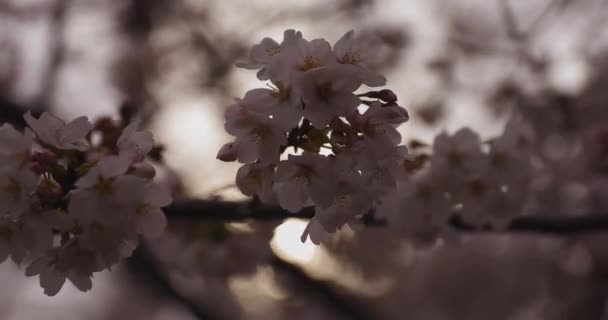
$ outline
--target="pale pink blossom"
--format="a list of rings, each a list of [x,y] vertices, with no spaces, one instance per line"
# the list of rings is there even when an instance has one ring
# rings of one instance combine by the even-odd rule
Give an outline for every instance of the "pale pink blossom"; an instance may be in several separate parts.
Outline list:
[[[289,29],[285,31],[283,40],[280,46],[277,42],[270,38],[264,38],[258,45],[254,45],[250,53],[250,61],[245,63],[237,63],[237,67],[256,70],[256,69],[260,69],[257,74],[258,79],[263,80],[269,79],[269,64],[279,56],[286,47],[292,46],[292,44],[302,39],[302,35],[301,32]]]
[[[8,124],[0,125],[0,169],[9,169],[9,170],[21,167],[26,164],[29,158],[33,142],[33,132],[28,128],[26,128],[23,133],[19,132],[12,126]]]
[[[285,125],[262,114],[249,111],[243,104],[236,104],[231,107],[234,111],[227,112],[227,116],[225,128],[228,133],[236,137],[233,146],[238,158],[238,161],[242,163],[248,163],[258,160],[263,164],[277,163],[279,161],[280,147],[287,142],[285,131]]]
[[[1,214],[13,217],[18,217],[28,210],[29,210],[32,204],[32,197],[38,185],[39,177],[27,169],[24,168],[16,171],[8,171],[4,172],[0,171],[0,212]]]
[[[327,232],[334,233],[344,225],[358,216],[367,213],[372,206],[373,200],[373,196],[367,188],[366,181],[359,171],[355,167],[354,159],[346,156],[339,156],[331,159],[329,173],[326,178],[326,183],[321,190],[315,190],[318,194],[315,200],[315,217]]]
[[[425,244],[432,243],[441,234],[447,220],[451,213],[453,205],[448,200],[444,191],[427,173],[421,173],[409,180],[401,182],[399,187],[389,194],[382,200],[382,204],[377,208],[376,213],[380,216],[386,218],[390,227],[416,243],[421,244]]]
[[[87,149],[89,145],[85,138],[87,134],[91,131],[92,126],[87,117],[80,117],[68,123],[46,112],[44,112],[39,119],[35,119],[29,112],[23,117],[27,123],[42,143],[55,148],[67,150],[74,149],[82,151]]]
[[[440,176],[450,177],[451,180],[463,178],[475,173],[478,167],[482,165],[485,160],[485,156],[482,152],[480,138],[475,132],[468,128],[462,128],[452,135],[443,132],[436,136],[433,145],[433,155],[431,159],[431,163],[432,171]]]
[[[273,166],[263,165],[256,163],[250,163],[242,166],[238,171],[236,177],[236,184],[239,189],[244,195],[251,196],[257,195],[264,202],[271,202],[274,198],[274,193],[272,189],[274,172]]]
[[[248,91],[245,95],[242,101],[250,110],[264,114],[271,115],[274,120],[284,124],[285,127],[291,128],[297,126],[302,117],[302,105],[300,96],[294,88],[281,82],[276,82],[270,89],[264,88],[259,88]]]
[[[274,180],[277,186],[277,194],[279,203],[282,208],[292,212],[298,212],[305,206],[312,205],[311,199],[315,198],[318,191],[323,190],[326,183],[328,164],[327,157],[306,152],[301,155],[297,156],[290,155],[286,161],[281,161],[278,166]]]
[[[283,47],[280,59],[275,60],[277,65],[272,68],[288,68],[292,73],[301,72],[305,72],[333,64],[337,63],[336,59],[331,49],[330,43],[323,39],[315,39],[310,41],[300,38],[291,42]]]
[[[117,196],[124,205],[129,207],[130,217],[137,233],[150,237],[155,237],[162,234],[167,224],[167,220],[161,208],[168,205],[172,202],[172,195],[167,185],[153,182],[133,176],[128,175],[121,178],[117,186]]]
[[[89,291],[92,287],[92,276],[93,272],[98,271],[93,254],[87,251],[81,250],[74,241],[63,246],[50,250],[47,254],[36,259],[26,268],[26,276],[30,276],[39,275],[40,284],[44,289],[45,294],[52,296],[56,295],[63,286],[67,279],[81,291]]]
[[[357,79],[352,77],[349,73],[349,69],[342,68],[340,64],[327,67],[320,68],[307,72],[301,76],[299,83],[301,90],[303,105],[303,116],[311,121],[313,126],[320,129],[324,128],[335,117],[346,117],[357,111],[360,101],[353,93],[361,84]]]
[[[120,155],[128,158],[135,162],[142,162],[153,147],[154,143],[153,137],[151,133],[147,131],[137,131],[138,122],[134,122],[123,129],[123,132],[117,141],[117,145]]]
[[[377,54],[382,44],[379,39],[370,35],[362,36],[355,36],[354,30],[350,30],[340,39],[336,42],[333,48],[334,53],[338,62],[347,65],[351,65],[357,68],[357,74],[364,84],[372,87],[377,86],[383,86],[386,82],[386,78],[374,70],[377,64]]]

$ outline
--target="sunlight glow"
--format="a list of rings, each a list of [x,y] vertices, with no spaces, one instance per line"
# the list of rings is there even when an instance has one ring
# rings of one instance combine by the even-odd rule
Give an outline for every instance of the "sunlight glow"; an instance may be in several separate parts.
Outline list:
[[[314,259],[318,252],[320,247],[315,245],[309,240],[303,244],[300,240],[300,236],[308,223],[306,221],[298,219],[289,219],[276,228],[274,236],[271,242],[271,246],[276,253],[281,257],[292,262],[302,264],[311,262]]]

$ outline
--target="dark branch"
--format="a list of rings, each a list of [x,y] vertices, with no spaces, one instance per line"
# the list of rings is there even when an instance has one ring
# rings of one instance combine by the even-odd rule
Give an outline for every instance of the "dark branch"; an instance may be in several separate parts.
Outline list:
[[[275,206],[269,206],[251,202],[229,202],[209,200],[180,200],[163,209],[170,220],[186,220],[232,222],[263,221],[278,220],[292,218],[310,219],[315,215],[312,207],[306,208],[298,213],[292,213]],[[608,215],[594,214],[590,215],[572,217],[568,216],[525,216],[515,218],[503,232],[523,232],[546,234],[566,235],[608,230]],[[477,228],[462,221],[456,216],[449,221],[452,228],[465,232],[502,232],[487,227]],[[386,226],[386,221],[376,218],[372,214],[362,217],[361,221],[367,226]]]

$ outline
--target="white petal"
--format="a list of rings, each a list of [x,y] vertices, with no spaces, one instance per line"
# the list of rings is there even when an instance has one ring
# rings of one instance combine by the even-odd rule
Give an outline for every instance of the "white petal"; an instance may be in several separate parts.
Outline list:
[[[59,142],[63,144],[69,144],[85,138],[87,134],[92,130],[92,126],[87,117],[83,116],[76,119],[67,124],[61,129],[60,133]]]
[[[64,274],[56,271],[52,269],[47,269],[40,273],[40,284],[44,289],[45,294],[52,296],[56,295],[60,290],[65,282],[66,278]]]
[[[167,183],[150,183],[146,186],[145,195],[145,202],[155,206],[162,207],[169,205],[173,201],[171,191]]]
[[[69,271],[67,276],[70,281],[75,286],[81,291],[85,292],[91,289],[92,287],[92,281],[89,275],[87,274],[82,274],[75,271]]]
[[[278,197],[280,206],[285,209],[291,212],[297,212],[301,210],[304,206],[308,198],[307,184],[303,181],[295,180],[285,182],[278,192]]]
[[[163,212],[159,209],[152,209],[142,214],[138,220],[138,231],[139,233],[149,237],[157,237],[163,234],[165,229],[167,225],[167,220]]]
[[[50,260],[46,255],[35,260],[26,268],[25,275],[29,277],[36,275],[41,273],[48,268],[49,268],[49,264]]]
[[[119,176],[125,173],[129,167],[131,162],[129,158],[118,156],[108,156],[101,159],[98,163],[98,165],[101,175],[106,178]]]
[[[306,227],[301,237],[301,241],[304,243],[308,237],[314,244],[318,245],[327,240],[329,234],[315,218],[313,218]]]

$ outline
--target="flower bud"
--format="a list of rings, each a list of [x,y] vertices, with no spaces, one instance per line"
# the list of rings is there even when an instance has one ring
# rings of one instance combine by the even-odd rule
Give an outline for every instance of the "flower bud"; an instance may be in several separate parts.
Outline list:
[[[233,147],[233,143],[225,143],[219,151],[216,158],[222,161],[229,162],[235,161],[237,160],[237,156],[235,148]]]
[[[386,103],[394,103],[397,101],[397,97],[395,93],[390,90],[386,89],[382,89],[384,90],[376,91],[371,91],[361,95],[362,96],[381,100]]]

